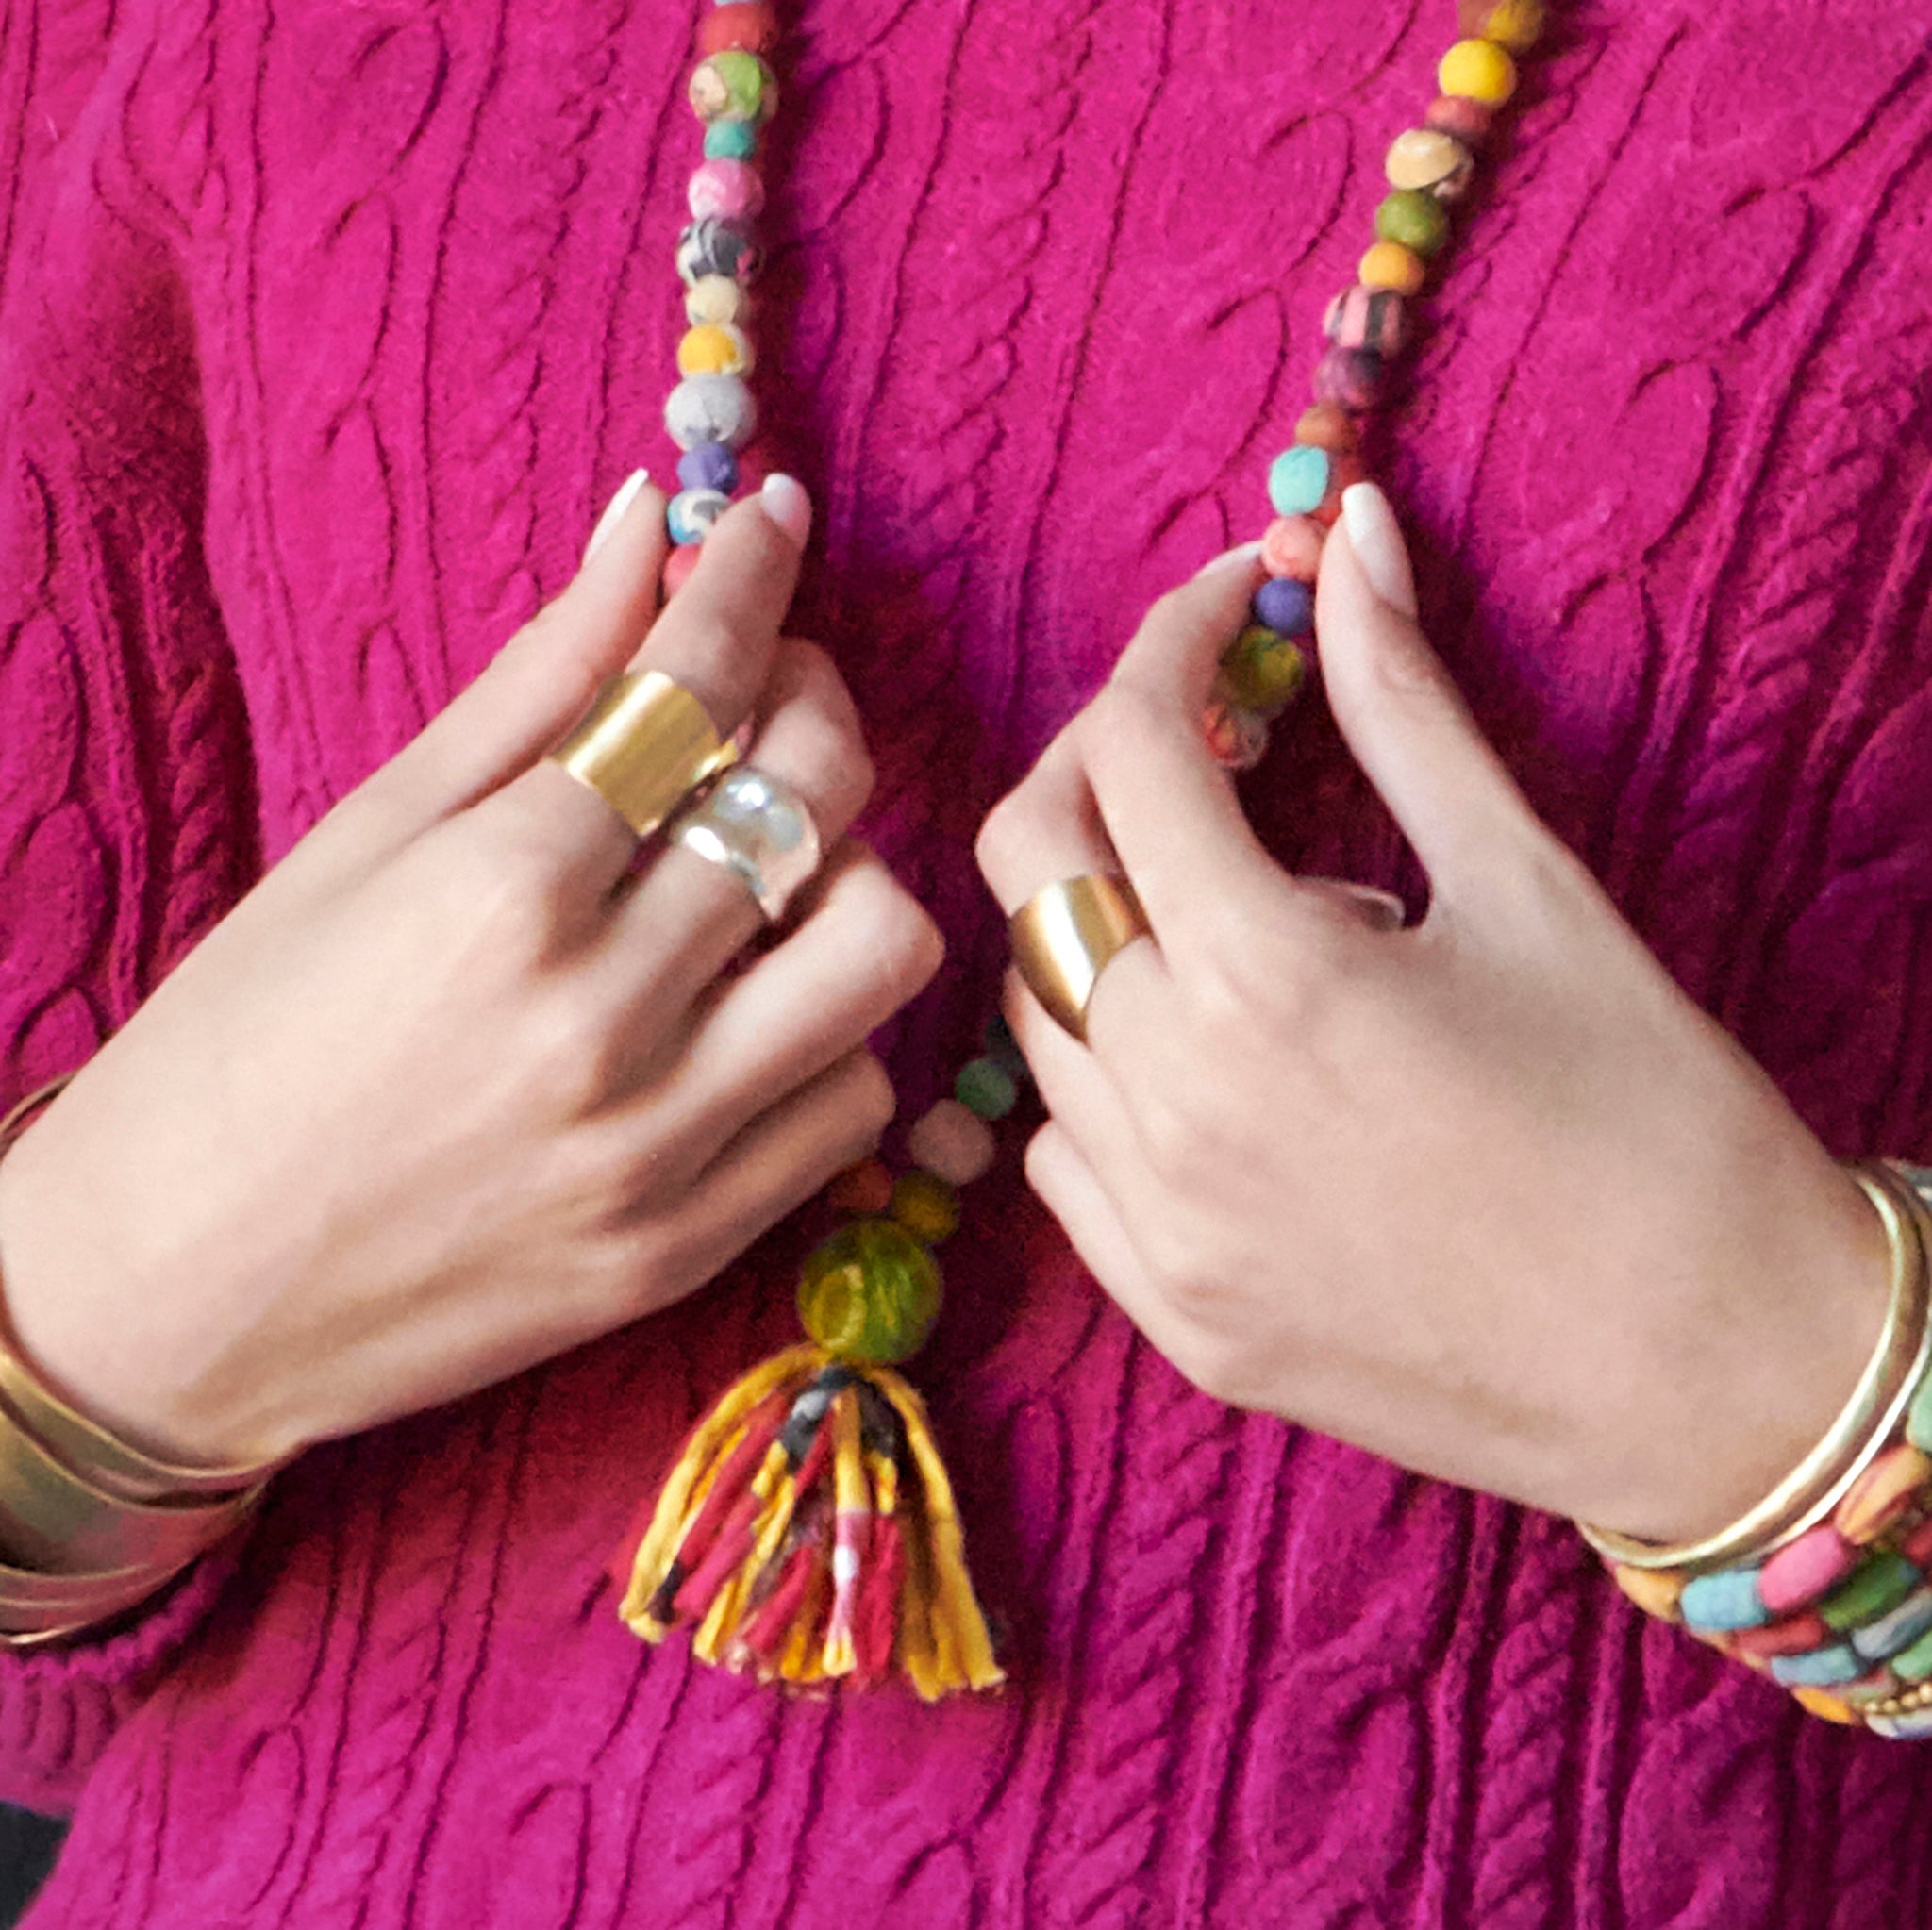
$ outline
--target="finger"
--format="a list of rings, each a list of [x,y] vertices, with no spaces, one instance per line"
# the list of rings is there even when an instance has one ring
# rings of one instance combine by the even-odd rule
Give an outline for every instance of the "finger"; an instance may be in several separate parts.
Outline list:
[[[756,1240],[824,1188],[837,1173],[874,1153],[896,1108],[891,1084],[876,1058],[863,1050],[852,1053],[740,1134],[713,1161],[663,1224],[662,1234],[677,1256],[677,1270],[695,1284],[715,1275]]]
[[[621,1004],[652,1006],[662,1015],[682,1015],[764,923],[763,914],[741,879],[688,849],[675,845],[664,850],[626,893],[610,929],[606,950],[610,994]],[[824,851],[834,851],[870,796],[874,774],[850,692],[826,654],[815,645],[788,639],[779,649],[757,724],[749,762],[797,790],[817,827]]]
[[[1497,857],[1541,827],[1524,797],[1485,737],[1415,621],[1416,603],[1406,548],[1385,496],[1373,485],[1361,484],[1344,492],[1342,518],[1324,547],[1317,601],[1324,680],[1338,726],[1361,768],[1389,807],[1425,868],[1437,898],[1467,894],[1497,871]]]
[[[786,940],[704,1005],[675,1085],[684,1116],[676,1123],[685,1136],[722,1146],[750,1120],[773,1107],[858,1046],[931,981],[943,958],[943,942],[935,923],[867,847],[848,840],[825,870],[809,913]]]
[[[1144,1175],[1145,1164],[1129,1106],[1104,1054],[1085,1049],[1066,1033],[1029,992],[1016,972],[1008,974],[1004,1004],[1008,1025],[1032,1074],[1042,1105],[1094,1169],[1114,1183],[1131,1187]],[[1145,1054],[1158,1054],[1161,1027],[1139,1027],[1135,1038],[1146,1051],[1135,1067],[1142,1075],[1151,1070]],[[1126,962],[1124,953],[1106,975]]]
[[[795,588],[803,542],[802,489],[789,477],[772,476],[760,496],[736,504],[713,525],[689,584],[631,656],[628,667],[663,673],[695,697],[720,737],[731,737],[750,712],[773,665],[782,616]],[[615,885],[635,857],[638,842],[630,828],[600,795],[546,756],[541,756],[473,808],[485,822],[478,829],[554,850],[558,863],[600,890]],[[628,538],[636,506],[592,557],[586,574],[598,569]]]
[[[1081,1262],[1141,1331],[1159,1343],[1157,1334],[1162,1323],[1163,1307],[1108,1191],[1077,1144],[1057,1121],[1049,1121],[1030,1140],[1024,1160],[1028,1183],[1062,1227]]]
[[[1288,880],[1254,836],[1230,782],[1208,750],[1201,723],[1222,654],[1248,621],[1248,607],[1263,574],[1257,560],[1243,550],[1219,561],[1155,605],[1105,689],[1074,725],[1079,755],[1106,829],[1171,959],[1193,946],[1218,947],[1222,910],[1252,891],[1282,891]]]
[[[667,541],[664,531],[665,498],[640,470],[627,479],[599,521],[596,542],[568,588],[508,642],[483,672],[411,743],[364,787],[365,795],[396,816],[399,830],[409,836],[475,803],[523,771],[581,716],[604,683],[631,659],[652,624]]]

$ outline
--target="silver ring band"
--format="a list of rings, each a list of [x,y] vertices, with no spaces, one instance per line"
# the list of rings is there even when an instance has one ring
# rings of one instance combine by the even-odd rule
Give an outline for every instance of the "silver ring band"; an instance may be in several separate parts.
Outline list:
[[[817,873],[823,857],[820,835],[805,800],[791,785],[750,764],[726,771],[701,799],[676,819],[669,830],[670,840],[731,873],[746,887],[768,921],[778,923],[793,894]]]

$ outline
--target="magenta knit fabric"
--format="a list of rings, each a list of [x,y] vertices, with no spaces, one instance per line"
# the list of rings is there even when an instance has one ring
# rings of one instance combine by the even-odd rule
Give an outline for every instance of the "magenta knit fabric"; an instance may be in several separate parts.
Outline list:
[[[208,1574],[117,1643],[0,1667],[0,1792],[78,1812],[39,1926],[1903,1926],[1932,1916],[1932,1752],[1835,1731],[1621,1604],[1566,1529],[1196,1395],[1103,1299],[1021,1186],[1011,1150],[947,1253],[952,1306],[921,1371],[958,1478],[974,1565],[1011,1656],[1006,1695],[927,1711],[903,1694],[791,1701],[631,1639],[600,1572],[686,1424],[732,1374],[788,1336],[796,1228],[691,1305],[470,1402],[313,1456],[283,1480],[236,1574]],[[0,1021],[9,1091],[82,1057],[261,866],[432,715],[565,576],[602,501],[636,462],[669,468],[658,415],[679,323],[668,258],[697,138],[680,92],[699,0],[12,0],[1,10]],[[1686,987],[1743,1040],[1837,1152],[1932,1153],[1932,86],[1924,0],[1584,0],[1568,15],[1442,287],[1387,473],[1416,534],[1427,623],[1515,770]],[[951,934],[952,965],[892,1041],[908,1106],[969,1048],[994,990],[1003,941],[969,861],[974,822],[1098,681],[1150,596],[1261,521],[1264,463],[1292,429],[1326,296],[1353,273],[1390,137],[1419,111],[1454,24],[1444,0],[800,0],[776,158],[764,448],[812,481],[823,507],[800,621],[834,646],[860,697],[885,774],[871,828]],[[1299,712],[1251,795],[1283,859],[1323,873],[1418,883],[1317,702]]]

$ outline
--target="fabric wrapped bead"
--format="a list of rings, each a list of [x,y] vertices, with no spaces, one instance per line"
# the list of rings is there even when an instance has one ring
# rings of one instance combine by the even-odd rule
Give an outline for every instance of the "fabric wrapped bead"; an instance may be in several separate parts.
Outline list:
[[[1832,1643],[1833,1634],[1814,1612],[1807,1611],[1800,1615],[1768,1622],[1757,1628],[1736,1631],[1731,1636],[1732,1648],[1739,1655],[1755,1660],[1766,1660],[1774,1655],[1805,1653]]]
[[[982,1057],[967,1062],[956,1077],[954,1096],[977,1117],[990,1123],[1004,1119],[1012,1111],[1018,1101],[1017,1079],[991,1057]]]
[[[1398,243],[1424,259],[1437,254],[1448,240],[1449,225],[1442,204],[1430,194],[1419,190],[1395,190],[1383,199],[1375,214],[1375,230],[1379,240]]]
[[[1357,285],[1335,297],[1324,313],[1324,331],[1330,342],[1348,349],[1368,348],[1385,357],[1398,356],[1407,344],[1408,327],[1404,298],[1391,291]]]
[[[698,38],[699,50],[708,58],[734,49],[765,56],[778,43],[780,25],[773,8],[759,0],[733,0],[733,4],[715,7],[700,24]]]
[[[1205,707],[1202,723],[1204,740],[1211,755],[1223,769],[1241,774],[1257,768],[1265,757],[1270,741],[1268,719],[1263,715],[1216,695]]]
[[[1873,1715],[1866,1719],[1868,1727],[1875,1734],[1888,1739],[1914,1741],[1932,1738],[1932,1706],[1909,1711],[1893,1716]]]
[[[737,489],[740,478],[740,465],[735,452],[719,443],[702,442],[694,445],[681,456],[676,472],[680,483],[688,490],[713,490],[728,495]]]
[[[1273,577],[1259,588],[1253,600],[1253,613],[1257,624],[1287,640],[1311,634],[1314,617],[1314,595],[1309,583],[1291,576]]]
[[[1759,1587],[1762,1597],[1774,1614],[1783,1615],[1816,1603],[1846,1578],[1857,1565],[1860,1555],[1828,1523],[1822,1523],[1767,1558],[1760,1572]]]
[[[1263,536],[1261,560],[1271,576],[1312,584],[1317,578],[1325,532],[1322,525],[1306,515],[1274,519]]]
[[[1306,676],[1306,657],[1295,641],[1259,622],[1245,628],[1222,657],[1219,668],[1219,687],[1227,704],[1236,711],[1257,713],[1264,718],[1292,701]],[[1296,584],[1289,587],[1306,595],[1306,587]]]
[[[1773,1656],[1767,1666],[1773,1679],[1787,1687],[1829,1687],[1853,1681],[1864,1672],[1866,1665],[1847,1642],[1837,1642],[1828,1647],[1795,1655]]]
[[[739,282],[727,276],[707,274],[687,289],[684,305],[687,321],[691,325],[742,325],[749,316],[751,306],[749,291]]]
[[[1332,348],[1316,368],[1312,388],[1317,398],[1357,414],[1378,408],[1390,392],[1388,363],[1372,350]]]
[[[1332,454],[1356,454],[1359,447],[1359,431],[1354,420],[1347,412],[1333,405],[1319,403],[1305,410],[1297,422],[1293,439],[1296,444],[1323,449]]]
[[[1902,1518],[1932,1479],[1932,1458],[1909,1444],[1900,1443],[1877,1457],[1847,1492],[1833,1515],[1833,1524],[1850,1543],[1870,1543]]]
[[[1440,201],[1452,203],[1462,198],[1474,178],[1474,163],[1473,153],[1452,135],[1439,130],[1424,128],[1407,130],[1396,138],[1387,156],[1386,174],[1391,186],[1398,190],[1417,190],[1431,193]]]
[[[741,120],[758,126],[771,118],[777,108],[777,82],[770,68],[756,53],[731,48],[705,58],[691,74],[688,92],[690,103],[700,120],[708,124],[723,119]]]
[[[845,1170],[836,1176],[827,1189],[825,1198],[834,1210],[854,1215],[871,1217],[884,1214],[890,1207],[894,1187],[892,1175],[883,1162],[875,1158],[870,1158]]]
[[[680,374],[687,376],[713,374],[744,375],[750,374],[756,358],[750,338],[733,324],[696,324],[680,340],[676,359]]]
[[[1491,40],[1467,39],[1456,43],[1442,58],[1437,77],[1442,94],[1471,99],[1489,107],[1502,106],[1513,95],[1517,83],[1516,66],[1509,53]]]
[[[1724,1633],[1761,1626],[1772,1618],[1757,1588],[1757,1572],[1753,1569],[1731,1569],[1695,1577],[1686,1584],[1677,1606],[1684,1624],[1701,1634]]]
[[[958,1230],[961,1211],[957,1191],[940,1177],[922,1170],[902,1175],[892,1189],[890,1206],[891,1219],[927,1247],[941,1243]]]
[[[1808,1713],[1822,1720],[1841,1725],[1857,1725],[1861,1720],[1854,1709],[1844,1701],[1823,1690],[1801,1685],[1790,1689],[1793,1700]]]
[[[956,1099],[943,1099],[932,1106],[911,1128],[907,1148],[913,1162],[957,1188],[970,1187],[991,1169],[996,1154],[996,1144],[990,1126]]]
[[[1479,102],[1454,95],[1440,95],[1425,111],[1423,122],[1427,129],[1450,136],[1474,155],[1480,154],[1493,136],[1496,117],[1495,109]]]
[[[1904,1681],[1914,1683],[1932,1677],[1932,1631],[1890,1657],[1889,1664],[1893,1672]]]
[[[1421,291],[1426,281],[1427,264],[1415,251],[1396,241],[1379,241],[1365,252],[1357,270],[1360,283],[1373,289],[1384,289],[1404,296],[1412,296]]]
[[[1852,1632],[1850,1640],[1855,1650],[1868,1661],[1885,1660],[1909,1647],[1932,1630],[1932,1588],[1918,1588],[1894,1608]]]
[[[664,562],[661,580],[663,597],[667,602],[677,593],[696,569],[702,551],[698,545],[675,546]]]
[[[707,159],[727,159],[749,161],[757,156],[758,145],[758,129],[748,122],[722,120],[708,124],[704,131],[703,153]]]
[[[741,377],[713,374],[685,378],[672,391],[664,409],[667,429],[681,450],[689,450],[701,442],[715,442],[739,450],[751,439],[757,427],[757,408],[751,391]]]
[[[667,531],[675,544],[701,543],[729,505],[729,499],[722,491],[699,488],[681,491],[667,506],[666,520]]]
[[[688,189],[688,203],[693,219],[721,218],[742,221],[754,220],[765,205],[765,188],[758,169],[745,159],[713,158],[705,160],[691,175]]]
[[[1668,1571],[1641,1570],[1614,1563],[1611,1568],[1612,1578],[1622,1592],[1643,1613],[1673,1622],[1680,1621],[1679,1605],[1685,1582],[1680,1574]]]
[[[743,226],[715,216],[692,223],[680,233],[675,258],[678,272],[688,290],[705,278],[718,276],[744,283],[754,278],[761,263],[761,254],[755,240]]]
[[[1267,485],[1270,501],[1276,514],[1284,518],[1309,514],[1322,503],[1327,493],[1335,458],[1325,450],[1299,444],[1278,455],[1271,466]]]
[[[1924,1580],[1919,1571],[1901,1556],[1890,1551],[1868,1555],[1852,1575],[1818,1604],[1818,1612],[1828,1626],[1842,1633],[1863,1626],[1894,1609]]]
[[[1459,29],[1467,37],[1493,42],[1514,53],[1525,52],[1538,42],[1547,21],[1542,0],[1458,0],[1457,11]]]

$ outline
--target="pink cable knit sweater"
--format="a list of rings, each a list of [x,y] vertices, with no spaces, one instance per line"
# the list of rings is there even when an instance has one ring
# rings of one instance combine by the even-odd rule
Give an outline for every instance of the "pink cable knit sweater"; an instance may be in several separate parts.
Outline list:
[[[1621,1604],[1566,1528],[1201,1398],[1130,1332],[1024,1196],[1009,1156],[948,1251],[952,1309],[923,1366],[1014,1678],[1004,1697],[927,1711],[902,1695],[791,1701],[638,1645],[616,1622],[600,1569],[700,1404],[790,1328],[791,1234],[686,1307],[451,1409],[316,1453],[285,1478],[235,1572],[205,1572],[129,1637],[0,1668],[0,1793],[77,1813],[38,1925],[625,1926],[1903,1926],[1932,1912],[1932,1752],[1832,1730]],[[698,0],[13,0],[0,14],[5,451],[0,516],[0,1025],[9,1090],[73,1064],[323,808],[408,740],[566,575],[602,499],[639,459],[668,466],[658,415],[678,322],[668,260],[696,137],[680,92]],[[1924,0],[1576,0],[1441,291],[1389,475],[1415,527],[1429,626],[1529,790],[1685,985],[1743,1040],[1837,1152],[1932,1153],[1932,83]],[[856,685],[885,770],[874,833],[950,929],[953,964],[892,1044],[908,1105],[969,1045],[994,987],[1003,939],[969,864],[974,821],[1100,678],[1148,598],[1260,520],[1263,466],[1298,411],[1325,296],[1351,275],[1390,138],[1428,96],[1446,0],[800,0],[777,155],[767,450],[814,481],[824,511],[801,607]],[[1413,887],[1394,835],[1312,702],[1252,787],[1256,815],[1288,862]]]

